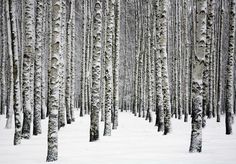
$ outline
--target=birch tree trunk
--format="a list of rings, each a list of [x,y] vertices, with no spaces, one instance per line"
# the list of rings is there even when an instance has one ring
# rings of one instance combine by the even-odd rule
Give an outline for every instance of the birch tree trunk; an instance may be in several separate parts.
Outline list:
[[[206,43],[206,20],[207,4],[207,0],[198,0],[196,4],[196,9],[197,13],[196,17],[197,21],[196,28],[196,39],[197,43],[195,52],[196,52],[193,57],[194,61],[193,60],[192,81],[192,94],[193,92],[192,99],[192,123],[191,140],[189,152],[201,152],[202,150],[202,106],[203,94],[202,96],[203,88],[203,79],[204,63],[205,59]]]
[[[225,106],[226,112],[225,122],[226,124],[226,134],[228,135],[232,134],[233,115],[234,105],[234,63],[235,37],[235,6],[236,0],[231,0],[230,3],[229,14],[230,12],[229,21],[230,19],[229,26],[229,40],[228,59],[227,65],[226,80],[226,100],[225,98],[226,104],[226,108]]]
[[[113,129],[117,129],[118,125],[118,119],[119,101],[119,68],[120,44],[120,0],[116,0],[115,3],[115,39],[115,53],[113,57],[114,63],[112,64],[114,64],[113,68],[114,72],[113,77],[113,84],[114,88],[113,93],[113,108],[114,112],[113,121]]]
[[[151,12],[150,5],[151,7],[149,0],[147,3],[147,11],[148,9],[147,18],[147,95],[148,93],[147,98],[147,110],[146,119],[150,121],[148,122],[152,122],[152,93],[151,86],[152,88],[151,84],[152,86],[151,79],[151,33],[150,26],[151,28],[150,21]]]
[[[101,0],[96,0],[94,8],[94,14],[95,14],[93,18],[94,25],[93,34],[93,51],[92,70],[92,94],[91,96],[92,108],[90,116],[90,142],[97,141],[99,138],[99,121],[100,95],[100,82],[101,62],[101,49],[102,41],[101,37],[102,29],[102,5]]]
[[[59,100],[59,83],[60,85],[59,78],[59,64],[61,40],[61,30],[60,32],[61,26],[61,0],[52,0],[52,19],[53,17],[52,24],[52,58],[51,62],[50,83],[50,91],[51,91],[49,96],[49,113],[48,134],[48,146],[47,157],[46,161],[49,162],[56,161],[58,158],[58,120]]]
[[[42,78],[41,74],[42,70],[42,51],[43,45],[42,47],[42,42],[43,32],[42,34],[43,28],[43,0],[37,0],[36,15],[36,35],[35,54],[35,71],[34,86],[35,84],[34,91],[34,110],[33,129],[33,135],[36,135],[41,134],[41,118],[42,100],[42,90],[41,86],[42,82]]]
[[[74,110],[75,106],[75,0],[71,0],[71,97],[70,102],[71,114],[71,118],[74,123],[75,120]]]
[[[72,79],[71,74],[72,76],[71,70],[72,52],[71,54],[72,48],[72,44],[71,46],[72,41],[71,20],[71,11],[68,12],[70,13],[69,19],[67,23],[67,46],[66,67],[66,87],[65,94],[66,112],[66,116],[67,124],[71,124],[72,120],[71,111],[71,88],[72,90],[71,83]],[[71,10],[71,8],[69,9]]]
[[[162,60],[162,84],[163,100],[164,118],[164,135],[170,133],[171,127],[171,114],[170,97],[168,73],[167,64],[168,66],[167,59],[167,50],[166,52],[167,46],[167,0],[160,0],[160,8],[161,12],[160,21],[160,53]]]
[[[1,89],[0,94],[1,92],[0,103],[0,114],[5,114],[6,113],[8,118],[9,110],[6,112],[6,68],[5,70],[6,64],[6,47],[7,43],[6,36],[6,9],[5,11],[6,5],[5,0],[1,2],[1,11],[2,15],[1,16],[2,18],[0,24],[1,22],[0,35],[1,33],[0,37],[2,38],[0,45],[1,45],[1,52],[0,52],[2,64],[1,65],[1,84],[0,82]],[[8,127],[11,128],[11,126]],[[7,129],[7,126],[6,127]]]
[[[60,128],[65,126],[65,111],[66,113],[65,106],[65,79],[66,73],[65,75],[65,70],[66,46],[66,31],[67,27],[66,18],[66,1],[64,0],[62,0],[61,7],[62,12],[61,21],[61,43],[60,52],[61,50],[60,57],[60,98],[59,105],[60,103],[59,114],[59,120],[58,124],[59,128],[60,130]]]
[[[109,8],[107,20],[107,33],[106,50],[105,57],[106,55],[105,66],[106,71],[105,78],[106,83],[105,86],[105,121],[104,132],[104,136],[110,136],[111,134],[111,117],[112,99],[112,92],[113,94],[112,85],[112,51],[113,41],[112,39],[114,27],[114,12],[115,0],[109,0],[108,3],[108,8]]]
[[[14,79],[13,72],[14,72],[13,57],[12,47],[11,24],[10,12],[11,5],[9,9],[9,1],[5,0],[6,14],[7,32],[7,44],[4,45],[7,45],[8,43],[8,51],[9,61],[10,73],[9,71],[10,77],[10,81],[8,97],[8,102],[7,117],[6,128],[10,128],[12,124],[13,113],[14,109]],[[6,46],[5,48],[7,48]]]
[[[32,93],[31,91],[32,87],[31,85],[32,61],[35,54],[35,23],[34,4],[34,0],[26,0],[25,3],[25,10],[24,14],[25,18],[25,37],[23,63],[23,108],[24,116],[22,132],[22,137],[26,139],[30,138],[31,125],[32,119]]]
[[[81,71],[81,103],[80,112],[80,116],[83,116],[85,112],[85,77],[86,79],[85,75],[86,71],[85,73],[85,64],[86,66],[85,61],[86,63],[85,58],[86,42],[87,20],[87,0],[83,0],[83,35],[82,50],[82,54]]]
[[[14,92],[13,97],[14,103],[13,107],[14,111],[15,125],[14,142],[14,145],[17,145],[21,143],[21,101],[20,103],[21,97],[20,90],[20,86],[19,79],[20,81],[19,68],[19,60],[18,55],[19,57],[18,50],[18,38],[17,34],[16,15],[17,11],[16,10],[16,0],[9,0],[7,3],[7,8],[9,8],[10,14],[11,26],[9,27],[11,32],[11,36],[9,36],[11,41],[11,44],[12,46],[9,45],[9,49],[13,50],[12,51],[13,57],[13,70],[14,88]]]

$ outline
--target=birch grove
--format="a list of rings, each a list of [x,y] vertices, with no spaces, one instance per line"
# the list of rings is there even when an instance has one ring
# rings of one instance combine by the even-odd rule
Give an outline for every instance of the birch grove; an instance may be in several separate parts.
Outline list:
[[[197,153],[204,152],[204,134],[209,122],[215,121],[217,126],[223,124],[226,135],[233,135],[234,123],[236,111],[236,85],[235,24],[236,0],[181,0],[177,1],[165,0],[28,0],[21,1],[13,0],[0,0],[0,7],[0,80],[0,116],[7,130],[14,129],[14,145],[25,144],[24,139],[31,140],[32,135],[44,136],[40,134],[47,133],[47,162],[58,161],[60,153],[60,136],[64,129],[76,126],[75,122],[87,119],[89,126],[87,130],[88,136],[88,142],[103,142],[103,138],[112,137],[120,133],[124,127],[119,124],[126,113],[129,117],[145,121],[156,129],[156,134],[162,134],[167,138],[181,129],[176,129],[173,123],[176,119],[192,128],[189,132],[190,137],[189,153]]]

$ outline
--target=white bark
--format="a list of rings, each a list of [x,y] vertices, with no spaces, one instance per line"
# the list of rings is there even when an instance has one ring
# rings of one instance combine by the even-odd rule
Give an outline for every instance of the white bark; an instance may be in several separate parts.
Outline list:
[[[162,60],[162,85],[163,99],[164,117],[164,133],[165,135],[169,133],[171,129],[171,114],[170,95],[169,86],[168,71],[167,64],[168,66],[167,59],[167,18],[167,0],[160,0],[160,8],[161,12],[160,21],[160,53]]]
[[[19,79],[20,81],[19,66],[19,60],[18,55],[19,57],[18,46],[17,26],[16,23],[16,0],[9,0],[7,3],[7,8],[9,8],[10,12],[10,14],[11,26],[9,27],[11,32],[11,36],[10,34],[9,37],[11,45],[9,45],[9,49],[11,49],[13,56],[13,68],[14,92],[13,96],[14,104],[13,106],[15,118],[15,128],[14,141],[14,145],[17,145],[21,143],[21,120],[21,101],[20,86]],[[9,1],[9,5],[8,3]]]
[[[58,158],[58,120],[59,100],[59,87],[60,83],[59,74],[60,61],[59,60],[60,56],[61,36],[61,30],[60,32],[61,26],[61,0],[53,0],[52,3],[52,19],[53,17],[52,24],[52,57],[51,62],[50,83],[50,91],[51,91],[49,95],[49,113],[48,134],[48,149],[46,162],[56,161]]]
[[[31,88],[32,90],[32,84],[31,80],[32,76],[32,66],[33,58],[35,54],[35,23],[34,4],[34,0],[26,0],[25,3],[25,14],[24,12],[25,19],[24,24],[25,22],[25,39],[24,46],[23,67],[23,106],[24,118],[22,132],[22,137],[26,139],[30,138],[31,125],[32,119],[32,93]]]
[[[93,29],[93,51],[92,70],[92,89],[91,100],[92,106],[90,118],[90,143],[99,139],[99,118],[100,98],[100,82],[101,62],[101,52],[102,42],[101,38],[102,28],[102,4],[100,0],[96,0],[94,8],[94,14],[93,20],[94,24]]]
[[[42,41],[43,33],[42,34],[43,29],[43,0],[37,0],[36,15],[36,35],[35,54],[35,71],[34,86],[35,84],[34,91],[34,110],[33,129],[33,135],[36,135],[41,134],[42,130],[41,129],[41,119],[42,99],[42,85],[41,87],[42,82],[42,78],[41,74],[42,70],[42,47],[43,49],[42,43],[43,39]]]
[[[226,115],[225,119],[226,127],[226,133],[227,135],[232,134],[233,115],[234,101],[234,60],[235,42],[235,13],[236,15],[235,6],[236,0],[231,0],[230,3],[230,15],[229,20],[230,18],[229,36],[229,40],[228,59],[227,67],[226,80],[226,105],[225,109]]]
[[[206,20],[207,4],[207,0],[198,0],[196,6],[197,13],[196,17],[197,21],[196,26],[196,54],[194,54],[193,59],[194,59],[193,63],[192,88],[192,123],[191,140],[189,152],[201,152],[202,148],[202,112],[203,88],[203,77],[204,65],[206,49]]]
[[[108,8],[109,8],[107,20],[107,36],[105,58],[105,70],[106,68],[105,80],[106,84],[105,85],[105,119],[104,136],[110,136],[111,134],[111,117],[112,99],[112,92],[113,94],[112,85],[112,53],[113,39],[112,39],[114,27],[114,12],[115,0],[108,0]]]

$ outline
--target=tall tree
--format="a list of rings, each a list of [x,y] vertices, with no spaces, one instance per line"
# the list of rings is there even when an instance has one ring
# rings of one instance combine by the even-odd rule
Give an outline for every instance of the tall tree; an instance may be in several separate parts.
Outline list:
[[[115,0],[108,0],[108,7],[107,26],[106,46],[105,59],[105,101],[105,118],[104,135],[107,136],[111,135],[111,117],[112,99],[113,90],[112,85],[112,51],[113,41],[112,39],[114,27],[114,14]]]
[[[25,8],[24,15],[25,16],[24,20],[25,26],[24,24],[25,30],[24,52],[23,61],[23,110],[24,116],[22,132],[22,137],[26,139],[30,138],[31,125],[32,119],[32,91],[31,93],[32,86],[31,82],[32,64],[32,60],[34,59],[35,51],[35,23],[34,4],[34,0],[26,0],[24,6],[25,4]]]
[[[102,5],[101,0],[96,0],[94,7],[94,11],[93,24],[94,22],[93,31],[93,51],[92,70],[92,95],[91,99],[92,107],[90,117],[90,142],[95,141],[99,139],[99,121],[100,95],[100,82],[101,62],[101,52],[102,38],[101,40],[102,32]]]
[[[169,79],[167,65],[168,65],[167,60],[167,12],[168,14],[167,7],[167,0],[160,0],[160,11],[161,9],[160,16],[160,53],[162,60],[162,85],[163,99],[164,117],[164,133],[165,135],[169,133],[171,129],[171,113],[170,98],[169,83]]]
[[[43,34],[42,35],[43,27],[43,0],[37,0],[36,9],[36,34],[35,53],[35,77],[34,86],[35,84],[34,91],[34,106],[33,129],[33,135],[36,135],[41,134],[41,119],[42,97],[42,87],[41,89],[42,81],[42,76],[41,71],[42,73],[42,40],[43,42],[42,38]]]
[[[49,113],[48,134],[48,149],[46,162],[56,161],[58,158],[58,120],[59,100],[59,87],[58,87],[60,83],[59,80],[59,59],[60,55],[61,37],[61,30],[60,32],[61,26],[61,0],[53,0],[52,3],[52,18],[53,16],[52,25],[52,53],[50,79],[50,84],[49,105]]]
[[[202,106],[203,94],[202,96],[203,88],[203,79],[204,63],[205,59],[206,43],[206,22],[207,4],[207,0],[198,0],[196,3],[196,22],[197,20],[196,27],[196,52],[193,57],[194,57],[192,74],[192,94],[193,92],[192,99],[192,123],[191,140],[189,152],[201,152],[202,150]]]
[[[21,101],[20,103],[21,99],[19,77],[20,77],[19,72],[19,60],[18,55],[19,57],[18,44],[17,28],[16,19],[16,12],[17,14],[16,5],[16,0],[11,0],[7,1],[7,8],[9,8],[10,14],[11,26],[7,28],[10,28],[11,34],[9,39],[11,39],[11,45],[9,45],[9,49],[11,49],[13,56],[13,72],[14,88],[14,92],[13,97],[14,103],[13,107],[14,111],[15,123],[14,145],[17,145],[21,143]]]
[[[234,105],[234,59],[235,41],[235,6],[236,0],[231,0],[230,3],[229,14],[230,12],[229,21],[230,19],[229,26],[229,39],[228,60],[227,64],[226,81],[226,105],[225,109],[226,115],[225,119],[226,127],[226,133],[227,135],[232,134],[233,115]]]
[[[82,55],[81,59],[82,57],[81,68],[81,103],[80,112],[80,116],[83,116],[85,111],[85,77],[86,79],[85,75],[86,71],[85,73],[85,62],[86,62],[85,58],[86,42],[86,35],[87,19],[87,0],[83,0],[83,7],[82,5],[83,9],[83,34],[82,38],[83,36],[82,49]]]
[[[113,84],[114,88],[113,93],[113,111],[114,109],[113,116],[113,129],[117,129],[118,123],[118,119],[119,101],[119,68],[120,44],[120,0],[116,0],[115,3],[115,30],[114,28],[115,35],[114,33],[115,37],[114,41],[115,47],[115,52],[113,58]]]

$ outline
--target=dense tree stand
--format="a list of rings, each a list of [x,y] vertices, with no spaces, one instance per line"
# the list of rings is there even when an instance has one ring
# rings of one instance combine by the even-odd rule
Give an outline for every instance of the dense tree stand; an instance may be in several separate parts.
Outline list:
[[[46,160],[40,155],[45,154],[38,150],[46,147],[43,143],[47,144],[47,153],[46,162],[52,162],[60,159],[59,163],[121,163],[132,163],[143,162],[148,163],[152,159],[160,161],[173,153],[176,158],[184,161],[183,148],[192,154],[189,159],[194,160],[198,153],[202,152],[200,163],[225,161],[231,163],[235,142],[235,126],[234,122],[236,111],[236,75],[235,28],[236,0],[134,0],[0,0],[0,128],[0,137],[1,153],[0,163],[25,163],[26,158],[41,162],[37,157]],[[215,156],[210,159],[204,159],[208,152],[212,152]],[[7,141],[11,141],[11,145],[22,145],[12,150]],[[223,145],[222,150],[218,152],[218,145]],[[179,162],[173,159],[165,163]]]

